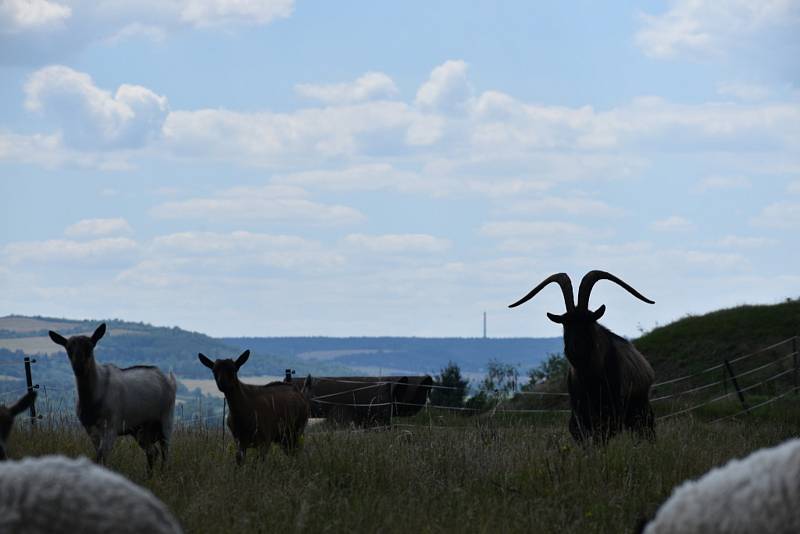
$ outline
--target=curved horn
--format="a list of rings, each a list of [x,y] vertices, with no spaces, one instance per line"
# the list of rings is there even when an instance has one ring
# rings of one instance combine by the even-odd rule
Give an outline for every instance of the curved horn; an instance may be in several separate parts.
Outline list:
[[[579,289],[578,300],[578,307],[587,310],[592,289],[596,282],[605,279],[616,283],[625,289],[635,297],[647,303],[653,304],[655,302],[645,297],[632,287],[622,280],[615,276],[607,272],[599,270],[594,270],[587,273],[581,281]]]
[[[509,305],[509,308],[513,308],[526,302],[532,298],[547,285],[553,282],[558,283],[562,291],[567,311],[571,311],[575,309],[572,283],[569,277],[566,273],[558,273],[550,276],[543,281],[533,289],[529,293],[513,304]]]

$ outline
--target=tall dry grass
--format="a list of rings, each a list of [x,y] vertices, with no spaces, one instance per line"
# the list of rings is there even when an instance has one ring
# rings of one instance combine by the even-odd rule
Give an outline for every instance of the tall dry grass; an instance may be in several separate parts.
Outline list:
[[[326,428],[310,430],[301,451],[289,458],[276,449],[261,463],[251,453],[242,469],[235,465],[230,435],[222,446],[220,426],[176,429],[171,461],[166,470],[147,480],[144,455],[130,438],[119,440],[109,466],[151,490],[173,510],[187,532],[207,533],[229,532],[629,532],[640,517],[652,513],[676,485],[730,459],[799,435],[800,415],[795,398],[771,406],[746,421],[711,424],[685,416],[659,425],[657,442],[638,442],[628,435],[618,436],[601,448],[575,446],[561,420],[536,423],[535,419],[495,421],[462,417],[430,419],[420,416],[413,423],[436,423],[428,427],[397,427],[389,431],[355,432]],[[11,457],[34,456],[56,453],[91,456],[91,445],[83,430],[64,421],[42,422],[32,431],[27,424],[19,425],[12,437]]]

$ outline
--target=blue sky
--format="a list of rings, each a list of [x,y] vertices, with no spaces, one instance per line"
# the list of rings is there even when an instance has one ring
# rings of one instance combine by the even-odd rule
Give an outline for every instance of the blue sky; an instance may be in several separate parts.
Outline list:
[[[657,302],[647,306],[608,282],[597,284],[591,303],[609,306],[603,323],[628,336],[686,315],[744,303],[770,303],[800,295],[800,61],[800,4],[797,0],[626,2],[314,2],[299,0],[207,0],[103,3],[55,0],[6,0],[0,4],[0,312],[136,320],[224,335],[374,335],[479,336],[483,310],[489,313],[490,336],[560,335],[544,314],[564,310],[558,289],[549,289],[520,309],[505,308],[550,273],[566,271],[575,279],[596,268],[612,271]]]

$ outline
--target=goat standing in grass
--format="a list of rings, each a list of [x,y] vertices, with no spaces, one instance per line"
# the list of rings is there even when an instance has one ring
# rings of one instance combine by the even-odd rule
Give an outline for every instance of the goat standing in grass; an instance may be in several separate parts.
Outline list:
[[[202,353],[198,354],[199,361],[212,371],[219,390],[225,395],[230,411],[226,422],[237,444],[236,460],[239,465],[243,464],[247,448],[259,448],[260,458],[264,458],[272,443],[278,443],[287,454],[294,452],[302,435],[309,416],[308,402],[303,394],[294,385],[281,382],[275,382],[260,386],[241,383],[238,378],[238,371],[249,357],[251,351],[247,350],[236,359],[219,359],[212,361]]]
[[[513,308],[529,300],[550,283],[555,282],[561,287],[567,310],[563,315],[547,314],[549,320],[563,325],[565,354],[569,363],[568,386],[571,408],[569,429],[576,442],[591,437],[603,441],[625,428],[635,431],[645,437],[654,438],[654,418],[649,399],[650,389],[655,377],[653,369],[641,353],[627,340],[615,334],[597,322],[605,312],[605,304],[593,311],[589,310],[589,299],[594,283],[603,279],[615,282],[637,298],[651,304],[655,303],[609,272],[595,270],[586,274],[580,284],[577,307],[574,303],[572,282],[566,273],[552,274],[521,299],[508,307]]]
[[[107,461],[116,439],[119,435],[133,435],[146,454],[148,475],[152,473],[153,465],[160,448],[162,468],[167,459],[173,422],[176,388],[176,379],[171,372],[168,378],[155,366],[137,366],[121,369],[111,364],[96,364],[93,349],[106,332],[106,324],[101,324],[91,336],[73,336],[67,339],[53,331],[48,332],[52,340],[65,348],[75,375],[78,395],[77,412],[80,421],[91,438],[96,451],[96,461],[101,464]]]
[[[13,424],[15,417],[30,407],[35,401],[37,395],[35,391],[29,391],[14,404],[8,407],[4,405],[0,405],[0,461],[7,459],[7,443]]]

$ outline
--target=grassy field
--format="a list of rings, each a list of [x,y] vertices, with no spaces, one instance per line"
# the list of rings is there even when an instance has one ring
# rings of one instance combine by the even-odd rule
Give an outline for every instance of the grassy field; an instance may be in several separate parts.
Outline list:
[[[119,441],[115,449],[110,467],[149,488],[171,508],[188,532],[629,532],[641,516],[653,513],[677,483],[761,447],[771,446],[800,433],[800,401],[794,396],[759,410],[745,420],[713,424],[689,417],[676,418],[659,425],[657,442],[637,442],[627,435],[616,437],[604,448],[577,447],[568,436],[563,418],[490,420],[467,417],[428,418],[420,414],[411,423],[435,422],[434,427],[400,427],[385,431],[357,432],[316,428],[306,436],[302,450],[294,457],[286,457],[276,449],[261,463],[252,454],[243,468],[236,468],[229,435],[222,446],[220,427],[175,430],[172,463],[149,481],[144,474],[144,455],[129,438]],[[21,424],[12,437],[11,457],[48,454],[91,455],[89,440],[80,428],[49,430],[46,423],[33,430]]]

